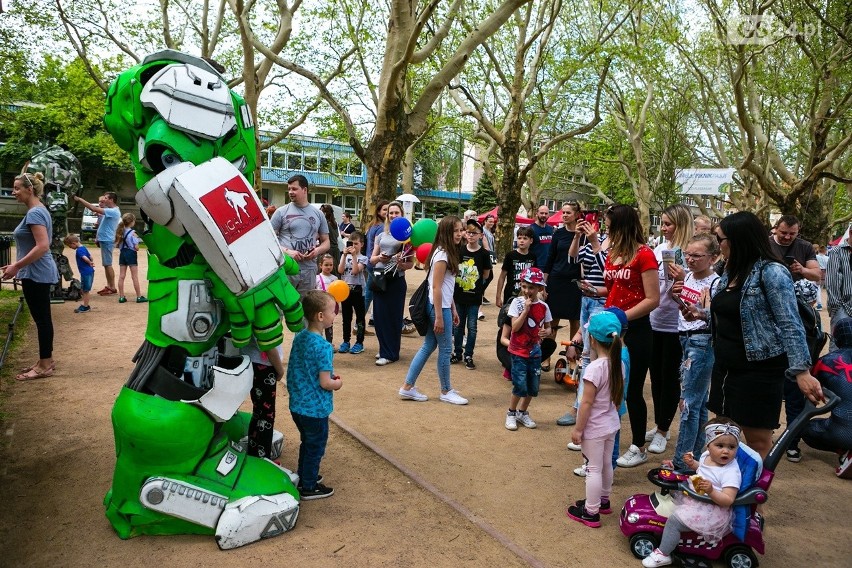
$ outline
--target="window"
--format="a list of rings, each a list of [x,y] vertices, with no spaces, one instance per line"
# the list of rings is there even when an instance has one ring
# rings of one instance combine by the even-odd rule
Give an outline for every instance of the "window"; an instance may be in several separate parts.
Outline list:
[[[658,229],[661,223],[661,219],[659,215],[652,214],[651,216],[650,214],[650,225],[652,229]]]
[[[325,173],[334,173],[334,159],[329,156],[319,156],[319,162],[318,171]]]
[[[316,204],[322,204],[328,202],[328,195],[325,193],[309,193],[309,202]]]
[[[270,160],[271,152],[268,150],[262,150],[260,153],[260,163],[261,167],[267,167],[271,165]]]
[[[286,168],[286,164],[285,160],[286,156],[284,152],[273,152],[272,156],[272,160],[271,167]]]
[[[302,156],[301,152],[287,152],[287,169],[292,170],[302,170]]]
[[[712,203],[712,199],[710,197],[706,197],[704,203],[706,208],[711,208],[713,207]]]
[[[304,171],[314,172],[318,171],[318,157],[314,154],[305,154],[304,159]]]

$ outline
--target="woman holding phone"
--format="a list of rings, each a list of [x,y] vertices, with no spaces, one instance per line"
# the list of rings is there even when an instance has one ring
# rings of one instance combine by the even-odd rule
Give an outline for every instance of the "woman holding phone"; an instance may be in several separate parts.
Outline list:
[[[576,257],[572,257],[569,252],[577,234],[576,225],[581,216],[581,208],[577,201],[569,201],[562,205],[562,219],[563,225],[554,232],[548,254],[547,261],[543,269],[547,283],[547,303],[550,308],[553,319],[551,325],[552,333],[551,338],[555,340],[560,320],[568,320],[571,336],[579,329],[581,293],[575,283],[581,277],[580,266]],[[550,358],[542,361],[541,369],[545,372],[550,371]]]

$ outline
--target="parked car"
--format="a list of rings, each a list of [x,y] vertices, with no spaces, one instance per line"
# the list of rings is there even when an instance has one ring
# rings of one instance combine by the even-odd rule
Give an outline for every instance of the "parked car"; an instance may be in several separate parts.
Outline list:
[[[98,219],[98,215],[90,210],[86,209],[83,213],[81,224],[81,238],[93,238],[97,229]]]

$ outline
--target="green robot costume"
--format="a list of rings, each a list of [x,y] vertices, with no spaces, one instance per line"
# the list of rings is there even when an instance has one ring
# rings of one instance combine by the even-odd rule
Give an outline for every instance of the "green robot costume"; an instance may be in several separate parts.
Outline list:
[[[246,416],[236,411],[253,385],[250,360],[223,346],[226,333],[234,347],[244,347],[253,336],[262,351],[282,343],[282,313],[289,329],[296,332],[303,326],[299,296],[286,276],[298,273],[298,264],[280,251],[269,221],[251,184],[256,162],[253,126],[247,106],[208,62],[179,52],[162,51],[120,74],[109,88],[104,123],[119,146],[129,153],[136,174],[137,200],[147,225],[142,238],[149,250],[149,309],[145,340],[134,358],[136,366],[114,404],[112,415],[117,458],[112,487],[105,497],[106,514],[121,539],[143,534],[214,534],[221,549],[232,548],[285,532],[295,525],[299,509],[295,475],[268,460],[247,456],[239,440],[246,434]]]

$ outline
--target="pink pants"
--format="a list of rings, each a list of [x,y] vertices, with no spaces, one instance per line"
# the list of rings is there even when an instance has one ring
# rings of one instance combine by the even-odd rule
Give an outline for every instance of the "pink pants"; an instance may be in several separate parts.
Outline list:
[[[581,445],[583,455],[588,459],[586,481],[585,486],[586,500],[585,507],[588,513],[594,514],[599,512],[602,498],[608,499],[611,492],[613,478],[612,455],[616,431],[612,433],[603,437],[591,439],[583,439]]]

